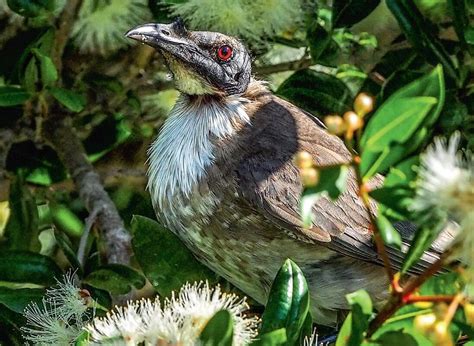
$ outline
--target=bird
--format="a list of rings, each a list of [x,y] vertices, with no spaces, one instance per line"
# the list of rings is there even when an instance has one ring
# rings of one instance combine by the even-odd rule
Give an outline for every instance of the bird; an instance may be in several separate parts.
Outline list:
[[[198,260],[258,302],[265,305],[273,280],[287,257],[296,262],[306,277],[311,297],[311,313],[317,324],[334,327],[341,323],[349,308],[345,295],[360,289],[366,289],[377,307],[388,299],[389,281],[373,241],[369,213],[360,199],[354,172],[349,173],[346,190],[334,201],[322,196],[314,205],[314,223],[308,228],[303,226],[299,211],[299,201],[302,190],[299,171],[294,161],[295,154],[301,150],[310,153],[318,167],[349,163],[351,154],[341,139],[327,132],[323,123],[314,116],[272,93],[265,83],[253,77],[251,55],[243,43],[236,38],[215,32],[188,30],[180,18],[169,24],[149,23],[131,29],[125,36],[155,48],[161,53],[179,92],[177,101],[148,152],[148,187],[157,218],[179,238]],[[424,254],[423,259],[414,270],[420,270],[438,257],[443,243]],[[406,248],[416,229],[410,224],[397,225]],[[392,264],[399,267],[403,259],[403,253],[393,248],[387,248]],[[382,178],[378,177],[374,184],[380,186]]]

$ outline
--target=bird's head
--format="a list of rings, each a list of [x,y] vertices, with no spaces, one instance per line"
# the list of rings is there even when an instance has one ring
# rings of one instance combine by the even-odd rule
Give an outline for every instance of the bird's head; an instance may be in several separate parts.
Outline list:
[[[155,48],[162,53],[173,76],[178,90],[186,94],[195,95],[213,94],[230,95],[243,93],[247,89],[251,76],[251,61],[248,51],[239,40],[219,33],[211,32],[188,31],[182,21],[179,19],[170,24],[163,24],[151,23],[139,26],[127,32],[126,36]]]

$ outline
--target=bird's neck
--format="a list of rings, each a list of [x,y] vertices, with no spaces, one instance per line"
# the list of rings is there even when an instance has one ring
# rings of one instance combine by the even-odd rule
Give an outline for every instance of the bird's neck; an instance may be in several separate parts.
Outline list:
[[[190,196],[194,187],[206,176],[206,171],[213,163],[215,159],[215,141],[230,138],[243,126],[250,124],[250,119],[246,111],[246,105],[249,101],[245,96],[212,97],[208,96],[192,96],[181,94],[161,130],[158,137],[152,145],[149,151],[148,187],[155,207],[161,210],[177,203],[176,199],[182,200]]]

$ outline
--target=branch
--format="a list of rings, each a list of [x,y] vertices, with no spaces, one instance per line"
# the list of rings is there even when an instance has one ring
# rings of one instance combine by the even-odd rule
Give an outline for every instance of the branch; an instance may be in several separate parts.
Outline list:
[[[98,174],[94,171],[93,167],[87,158],[83,145],[73,130],[70,117],[59,116],[55,118],[50,117],[44,125],[44,138],[48,139],[55,149],[62,162],[70,174],[75,184],[81,198],[90,214],[96,214],[96,221],[97,225],[102,232],[107,251],[107,258],[109,263],[114,263],[129,264],[131,254],[130,235],[125,228],[122,220],[114,204],[103,187]]]
[[[294,61],[280,63],[273,65],[256,66],[253,71],[258,75],[267,75],[280,72],[291,71],[303,69],[307,68],[315,64],[311,58],[302,58],[302,59]]]
[[[52,54],[52,59],[59,72],[63,71],[62,70],[62,57],[74,23],[74,20],[81,6],[82,0],[68,0],[60,16],[59,17],[56,25],[57,29],[55,33],[55,36]]]

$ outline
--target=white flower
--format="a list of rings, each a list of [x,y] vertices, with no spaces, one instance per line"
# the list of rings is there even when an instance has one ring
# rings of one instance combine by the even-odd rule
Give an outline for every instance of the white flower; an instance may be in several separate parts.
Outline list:
[[[294,31],[303,20],[304,16],[304,12],[302,9],[302,1],[272,0],[236,0],[232,1],[222,0],[190,0],[171,5],[174,14],[184,17],[193,30],[217,31],[244,39],[259,42],[262,38],[282,33],[286,31]]]
[[[212,289],[207,282],[202,283],[188,284],[182,287],[178,295],[173,297],[169,302],[168,308],[184,317],[183,325],[187,328],[195,328],[197,336],[200,333],[210,319],[220,310],[227,310],[231,313],[234,323],[234,334],[233,345],[244,345],[249,343],[256,336],[256,332],[258,321],[257,317],[250,318],[243,313],[250,308],[244,299],[240,299],[236,294],[228,294],[221,291],[219,285]]]
[[[50,305],[54,306],[56,310],[60,312],[63,317],[68,320],[73,317],[77,324],[82,324],[83,316],[87,313],[88,305],[88,297],[87,292],[80,289],[76,277],[75,272],[70,271],[64,275],[62,281],[57,280],[57,286],[47,289],[45,299]]]
[[[85,328],[89,332],[92,340],[101,344],[118,345],[135,345],[143,341],[142,328],[144,322],[140,314],[140,302],[136,303],[131,302],[124,307],[117,307],[112,311],[108,313],[105,317],[95,319]]]
[[[183,286],[178,294],[167,299],[162,307],[158,299],[153,300],[144,299],[113,311],[103,318],[97,318],[86,327],[90,334],[92,341],[101,344],[128,345],[136,345],[142,342],[146,345],[197,345],[200,334],[206,325],[216,312],[225,309],[232,313],[234,324],[234,345],[247,345],[256,335],[258,319],[254,317],[246,317],[243,312],[249,308],[244,299],[239,299],[236,295],[223,293],[218,286],[211,289],[207,283],[196,283],[193,285],[187,284]]]
[[[21,328],[25,339],[33,343],[33,345],[69,345],[81,334],[81,328],[70,324],[63,314],[56,307],[48,305],[44,299],[41,308],[37,303],[32,303],[27,306],[24,312],[24,315],[27,321],[26,326]]]
[[[144,23],[150,20],[151,15],[148,8],[148,0],[132,0],[128,1],[116,0],[84,0],[77,19],[73,27],[72,34],[74,43],[79,49],[81,53],[94,53],[102,55],[106,55],[126,46],[132,42],[124,37],[125,32],[133,27]]]
[[[75,341],[82,331],[84,325],[90,317],[87,312],[89,297],[78,286],[76,281],[74,272],[69,272],[63,276],[62,281],[57,280],[57,286],[47,289],[46,293],[42,300],[41,306],[35,303],[30,303],[25,309],[23,314],[26,319],[26,326],[22,328],[25,339],[30,341],[35,345],[67,345]]]
[[[466,160],[458,151],[460,137],[459,133],[455,133],[448,142],[443,139],[437,138],[432,146],[430,146],[422,157],[416,196],[412,209],[417,212],[423,214],[427,217],[443,217],[451,219],[459,224],[459,231],[452,245],[455,251],[454,256],[466,265],[467,269],[466,273],[470,286],[474,286],[474,160],[471,153],[466,153]]]
[[[472,159],[464,160],[461,155],[457,153],[460,137],[459,133],[455,133],[451,138],[447,144],[445,139],[436,138],[434,144],[427,149],[426,153],[422,155],[422,159],[417,192],[417,197],[412,207],[414,211],[425,212],[429,212],[434,210],[445,213],[455,219],[455,221],[460,222],[464,216],[470,212],[474,203],[474,167],[472,164]]]

